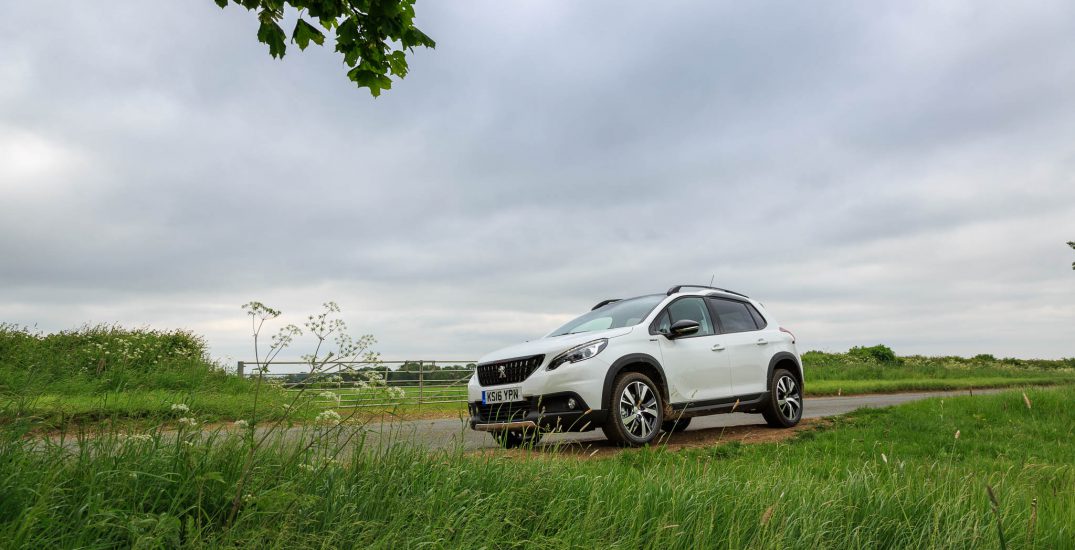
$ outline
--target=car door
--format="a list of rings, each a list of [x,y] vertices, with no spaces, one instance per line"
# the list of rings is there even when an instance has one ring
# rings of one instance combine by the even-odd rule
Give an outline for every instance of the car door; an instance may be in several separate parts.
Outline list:
[[[752,305],[743,301],[708,296],[708,301],[721,333],[730,363],[731,390],[735,396],[748,396],[766,391],[768,365],[771,354],[769,348],[769,339],[758,324],[765,321]]]
[[[675,403],[694,403],[732,396],[730,365],[725,344],[702,297],[682,297],[672,302],[656,318],[651,328],[651,333],[656,335],[660,345],[663,366],[669,383],[670,402]],[[667,338],[671,324],[684,319],[699,322],[700,328],[696,334],[672,339]]]

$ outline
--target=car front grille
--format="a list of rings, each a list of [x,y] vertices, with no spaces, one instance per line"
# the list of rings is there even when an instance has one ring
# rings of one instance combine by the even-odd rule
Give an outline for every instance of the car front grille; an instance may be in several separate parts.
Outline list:
[[[530,402],[515,402],[511,403],[489,404],[472,403],[472,413],[478,422],[509,422],[523,420],[527,415],[529,411],[528,406]]]
[[[545,355],[534,356],[486,363],[477,365],[478,382],[483,386],[489,386],[522,382],[532,374],[542,363]]]

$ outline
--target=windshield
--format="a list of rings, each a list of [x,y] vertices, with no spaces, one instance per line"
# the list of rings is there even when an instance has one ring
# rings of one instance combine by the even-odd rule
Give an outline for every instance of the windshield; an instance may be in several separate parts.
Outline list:
[[[567,323],[549,334],[549,337],[632,326],[642,322],[645,318],[666,296],[662,295],[650,295],[618,301],[589,312]]]

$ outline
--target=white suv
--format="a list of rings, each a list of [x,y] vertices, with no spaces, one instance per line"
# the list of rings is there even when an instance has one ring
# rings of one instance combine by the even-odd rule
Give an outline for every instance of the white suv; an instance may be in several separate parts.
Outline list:
[[[543,432],[604,430],[606,437],[617,444],[635,446],[650,443],[660,431],[677,432],[686,428],[692,417],[735,411],[761,413],[771,427],[790,427],[798,423],[803,413],[803,375],[793,333],[778,325],[761,304],[740,293],[712,287],[679,285],[662,294],[599,302],[591,311],[571,321],[540,339],[502,349],[482,358],[467,388],[472,429],[491,432],[501,445],[511,447],[538,442]]]

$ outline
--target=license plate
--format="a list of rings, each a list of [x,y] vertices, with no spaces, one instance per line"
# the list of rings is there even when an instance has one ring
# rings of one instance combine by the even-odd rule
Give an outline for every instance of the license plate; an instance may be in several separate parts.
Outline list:
[[[492,404],[509,402],[521,400],[521,386],[511,387],[490,390],[482,390],[482,404]]]

